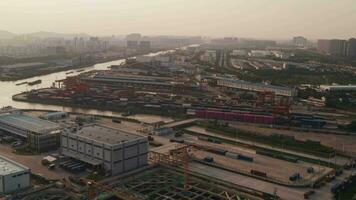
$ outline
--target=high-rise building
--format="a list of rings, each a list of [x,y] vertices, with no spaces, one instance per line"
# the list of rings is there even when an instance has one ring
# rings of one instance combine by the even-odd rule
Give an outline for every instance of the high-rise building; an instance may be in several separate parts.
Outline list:
[[[139,43],[137,40],[128,40],[127,43],[127,48],[132,49],[138,49]]]
[[[140,41],[139,46],[140,50],[149,50],[151,47],[151,42],[149,41]]]
[[[356,58],[356,39],[354,38],[352,38],[347,41],[347,45],[346,56],[351,57],[352,57]]]
[[[141,35],[140,33],[132,33],[126,36],[126,41],[140,41],[142,36]]]
[[[347,50],[347,41],[345,40],[333,39],[331,40],[318,40],[317,47],[317,49],[319,53],[332,55],[339,56],[346,56]]]
[[[322,54],[327,54],[329,53],[330,45],[330,40],[327,40],[321,39],[317,41],[317,51]]]
[[[303,47],[307,46],[307,39],[305,37],[299,36],[295,36],[297,37],[293,37],[293,42],[294,46],[301,47]]]
[[[346,55],[346,40],[342,40],[335,39],[331,40],[330,41],[330,53],[331,55],[344,56]]]

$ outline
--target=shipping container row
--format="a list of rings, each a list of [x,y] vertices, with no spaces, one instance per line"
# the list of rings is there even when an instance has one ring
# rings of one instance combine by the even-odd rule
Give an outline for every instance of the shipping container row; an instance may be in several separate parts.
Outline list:
[[[196,110],[195,113],[197,118],[210,119],[222,120],[231,121],[239,121],[253,123],[272,124],[274,123],[274,118],[273,116],[265,115],[259,115],[246,113],[230,112],[213,111],[203,110]]]
[[[227,157],[234,159],[245,161],[249,162],[253,162],[253,158],[245,155],[235,153],[231,152],[226,152],[225,155]]]

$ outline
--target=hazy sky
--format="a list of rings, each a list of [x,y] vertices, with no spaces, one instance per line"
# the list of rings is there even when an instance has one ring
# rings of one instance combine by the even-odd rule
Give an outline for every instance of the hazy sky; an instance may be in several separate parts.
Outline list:
[[[310,38],[343,38],[356,37],[356,0],[0,0],[0,29],[11,31],[17,33],[23,33],[41,31],[49,31],[67,33],[78,33],[83,32],[95,35],[108,35],[125,34],[133,32],[138,32],[148,35],[192,35],[249,37],[262,38],[289,38],[296,35],[303,35]]]

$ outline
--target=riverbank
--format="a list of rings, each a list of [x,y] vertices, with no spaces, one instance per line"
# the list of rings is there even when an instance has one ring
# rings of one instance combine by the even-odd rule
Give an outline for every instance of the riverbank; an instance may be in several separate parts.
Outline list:
[[[6,76],[0,75],[0,81],[17,81],[38,76],[46,75],[52,73],[60,72],[70,70],[72,70],[84,68],[92,65],[97,63],[89,63],[91,64],[73,66],[59,67],[51,67],[47,69],[43,70],[44,69],[38,70],[33,70],[30,72],[26,71],[26,73],[17,74],[17,75],[9,77],[10,76]],[[121,58],[116,58],[112,60],[116,60]],[[99,63],[101,62],[96,62]]]
[[[48,74],[66,71],[69,70],[74,70],[88,67],[93,65],[102,63],[107,62],[109,62],[122,59],[126,59],[130,57],[138,56],[143,55],[155,53],[162,51],[166,51],[163,49],[155,49],[155,50],[148,52],[142,53],[132,54],[128,56],[117,56],[104,59],[97,60],[90,63],[80,65],[66,66],[60,67],[56,66],[48,67],[44,69],[43,68],[39,69],[35,69],[30,71],[26,71],[22,73],[19,73],[13,74],[9,76],[3,73],[0,73],[0,81],[17,81],[38,76],[48,75]]]
[[[91,104],[81,104],[63,100],[54,99],[46,98],[47,99],[29,98],[28,96],[29,92],[24,92],[14,95],[12,98],[13,101],[17,101],[21,102],[41,104],[46,105],[50,105],[68,107],[83,109],[93,109],[103,111],[117,112],[121,113],[140,114],[158,115],[172,118],[177,120],[185,118],[185,114],[184,110],[171,110],[165,109],[159,108],[161,109],[139,106],[116,106],[100,104],[95,105]],[[44,88],[40,90],[50,90],[50,88]]]

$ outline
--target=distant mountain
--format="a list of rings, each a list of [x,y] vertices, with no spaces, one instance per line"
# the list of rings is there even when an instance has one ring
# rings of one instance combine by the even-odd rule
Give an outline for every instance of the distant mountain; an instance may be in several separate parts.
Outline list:
[[[62,33],[48,32],[40,31],[42,32],[38,32],[26,34],[27,36],[39,38],[66,38],[70,39],[76,37],[82,37],[86,38],[91,36],[90,35],[82,33],[76,34],[66,34]]]
[[[11,39],[15,37],[17,35],[15,34],[7,31],[1,30],[0,30],[0,39]]]

